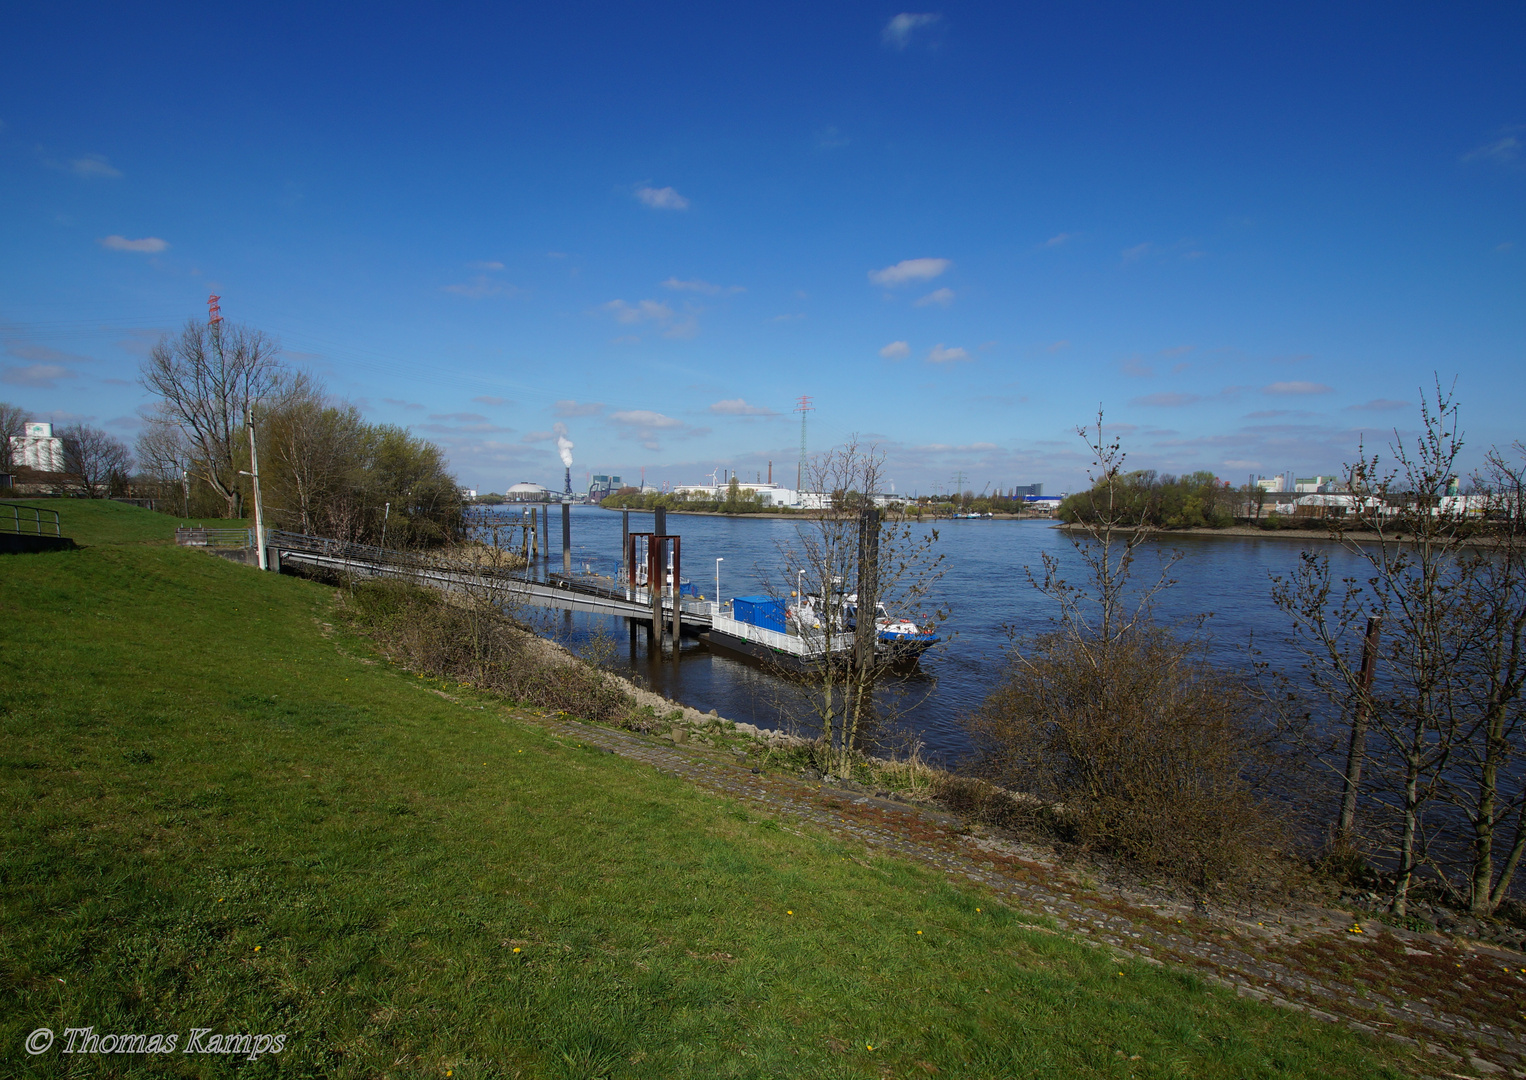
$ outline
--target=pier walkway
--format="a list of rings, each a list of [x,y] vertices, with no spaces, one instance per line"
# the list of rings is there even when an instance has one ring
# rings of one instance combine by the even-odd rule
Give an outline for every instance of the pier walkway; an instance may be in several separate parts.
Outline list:
[[[337,574],[401,578],[449,590],[501,593],[505,603],[618,616],[649,623],[652,618],[652,602],[646,589],[627,590],[603,578],[580,579],[577,575],[547,574],[544,580],[535,578],[533,570],[510,570],[411,552],[398,551],[272,529],[265,537],[270,567],[277,570],[288,565]],[[684,598],[681,602],[681,630],[696,634],[709,629],[715,603]],[[673,599],[664,595],[662,602],[665,624],[671,621]]]

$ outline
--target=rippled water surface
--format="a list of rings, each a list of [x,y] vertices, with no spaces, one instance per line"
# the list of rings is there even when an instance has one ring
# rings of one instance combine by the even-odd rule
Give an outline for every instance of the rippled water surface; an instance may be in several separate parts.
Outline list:
[[[1040,571],[1043,553],[1055,555],[1072,579],[1079,580],[1079,564],[1067,535],[1042,521],[945,521],[935,523],[948,571],[938,586],[940,600],[949,607],[948,645],[928,655],[905,688],[910,706],[901,731],[924,742],[927,755],[945,762],[957,761],[969,745],[959,721],[981,702],[997,678],[1006,639],[1004,624],[1035,632],[1045,630],[1052,608],[1029,584],[1026,570]],[[1217,656],[1226,663],[1242,663],[1251,642],[1272,665],[1296,671],[1301,661],[1287,644],[1288,622],[1270,603],[1270,576],[1292,570],[1302,543],[1282,537],[1216,537],[1173,536],[1144,550],[1138,573],[1154,576],[1159,551],[1168,547],[1184,553],[1170,574],[1178,582],[1161,596],[1157,612],[1166,620],[1212,614],[1205,627]],[[674,700],[736,720],[782,727],[781,709],[807,731],[810,725],[797,690],[746,661],[686,638],[679,660],[648,655],[644,632],[631,639],[625,619],[547,612],[548,623],[577,650],[599,637],[615,643],[613,666]],[[667,531],[683,537],[683,573],[707,597],[714,596],[715,559],[720,558],[722,597],[763,592],[763,576],[780,574],[779,544],[790,544],[803,524],[793,520],[667,515]],[[620,562],[621,513],[577,505],[571,513],[574,568],[613,574]],[[561,565],[560,517],[554,509],[552,523],[553,570]],[[652,514],[631,513],[632,531],[652,531]],[[1352,557],[1332,545],[1331,557],[1339,562]]]

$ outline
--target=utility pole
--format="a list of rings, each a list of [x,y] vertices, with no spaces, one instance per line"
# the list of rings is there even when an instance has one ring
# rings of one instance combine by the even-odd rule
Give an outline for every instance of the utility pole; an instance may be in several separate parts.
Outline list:
[[[246,404],[246,411],[251,457],[251,472],[240,472],[251,477],[255,522],[255,542],[259,570],[263,571],[268,569],[262,506],[259,482],[259,472],[254,419],[251,406]]]
[[[813,410],[812,400],[809,396],[801,395],[792,411],[798,411],[801,415],[801,438],[799,460],[797,468],[797,494],[802,490],[803,482],[803,473],[807,452],[807,413]]]

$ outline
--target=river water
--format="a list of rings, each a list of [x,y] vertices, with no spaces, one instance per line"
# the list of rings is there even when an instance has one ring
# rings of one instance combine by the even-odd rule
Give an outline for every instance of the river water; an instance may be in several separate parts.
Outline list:
[[[892,746],[921,742],[924,756],[943,765],[955,765],[970,749],[961,720],[978,706],[998,679],[1009,625],[1024,633],[1046,630],[1054,606],[1029,584],[1027,570],[1039,574],[1044,553],[1057,557],[1071,581],[1083,580],[1069,536],[1046,521],[946,520],[932,523],[948,571],[936,587],[937,600],[949,609],[945,644],[924,657],[916,673],[900,685],[903,715],[883,739]],[[1170,573],[1177,583],[1158,597],[1157,614],[1165,621],[1208,615],[1204,630],[1216,659],[1233,666],[1248,663],[1246,649],[1252,645],[1272,667],[1296,676],[1303,660],[1288,642],[1289,622],[1270,602],[1270,577],[1291,571],[1305,542],[1278,536],[1251,537],[1173,535],[1143,548],[1137,569],[1141,579],[1155,577],[1159,552],[1172,549],[1183,554]],[[644,631],[632,639],[623,618],[545,612],[545,628],[578,652],[614,643],[609,666],[675,701],[734,720],[810,733],[811,723],[799,690],[748,661],[686,638],[678,660],[648,652]],[[708,598],[713,597],[717,557],[722,597],[761,593],[765,577],[780,578],[780,545],[790,545],[804,524],[788,519],[668,514],[666,531],[683,537],[683,573]],[[613,575],[620,564],[621,512],[580,505],[572,508],[573,568]],[[560,516],[552,513],[552,570],[561,567]],[[631,512],[631,531],[652,531],[652,514]],[[1356,560],[1334,544],[1326,546],[1338,567]]]

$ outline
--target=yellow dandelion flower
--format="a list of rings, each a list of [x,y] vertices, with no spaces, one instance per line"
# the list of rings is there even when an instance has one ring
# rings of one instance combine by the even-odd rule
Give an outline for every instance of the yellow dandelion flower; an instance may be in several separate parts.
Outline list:
[[[791,916],[793,915],[793,911],[791,910],[787,910],[787,915]]]
[[[919,930],[915,932],[918,935],[922,935],[923,931]]]
[[[254,951],[260,951],[261,947],[261,946],[257,945],[255,946],[254,947]]]
[[[874,1051],[874,1047],[870,1044],[866,1044],[866,1049],[870,1051]]]
[[[513,950],[514,953],[520,953],[521,951],[520,947],[515,947]]]

